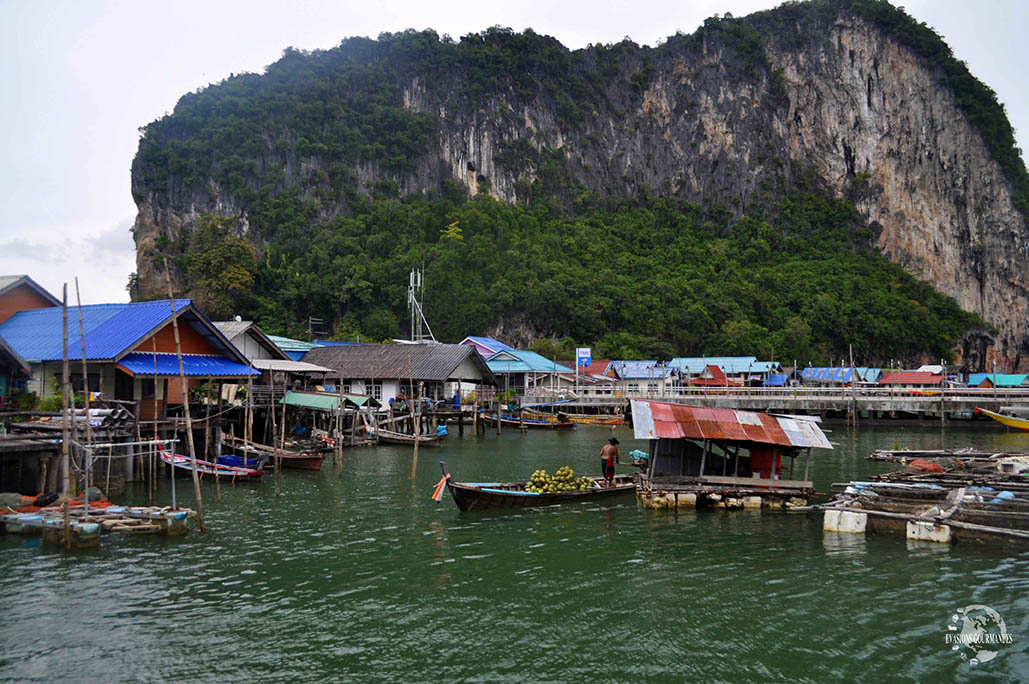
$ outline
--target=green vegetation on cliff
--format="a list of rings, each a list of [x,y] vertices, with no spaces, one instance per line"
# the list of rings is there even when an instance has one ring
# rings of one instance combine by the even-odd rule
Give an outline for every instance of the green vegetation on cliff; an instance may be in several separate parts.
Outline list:
[[[791,193],[779,200],[773,218],[746,217],[733,222],[724,211],[703,212],[695,206],[662,198],[636,201],[583,197],[574,215],[556,211],[550,203],[511,207],[484,196],[470,201],[410,199],[369,201],[358,214],[317,226],[306,219],[302,201],[280,199],[274,220],[286,228],[277,232],[264,256],[249,265],[255,286],[244,295],[237,288],[231,312],[254,317],[268,332],[299,334],[308,315],[334,320],[337,336],[377,340],[406,335],[406,273],[425,264],[425,312],[438,339],[450,341],[485,331],[501,319],[553,338],[597,345],[599,355],[621,358],[670,357],[678,355],[750,353],[805,363],[840,358],[851,343],[857,359],[882,363],[925,353],[944,358],[965,330],[985,325],[979,319],[866,247],[871,236],[862,228],[850,204],[809,193]],[[240,250],[205,245],[233,256],[237,269]],[[196,239],[211,240],[211,229]]]

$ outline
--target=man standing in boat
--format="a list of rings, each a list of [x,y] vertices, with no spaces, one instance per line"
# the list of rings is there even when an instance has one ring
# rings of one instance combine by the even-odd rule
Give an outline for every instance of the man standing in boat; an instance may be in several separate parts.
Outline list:
[[[613,483],[615,464],[620,462],[617,446],[620,442],[614,437],[610,437],[607,444],[602,447],[601,454],[601,459],[602,471],[606,486],[611,487]]]

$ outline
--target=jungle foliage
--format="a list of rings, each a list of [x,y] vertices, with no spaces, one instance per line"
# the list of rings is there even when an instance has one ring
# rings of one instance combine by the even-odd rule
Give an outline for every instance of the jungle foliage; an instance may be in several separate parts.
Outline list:
[[[468,334],[482,334],[500,320],[521,321],[551,342],[537,345],[547,351],[593,345],[599,358],[670,358],[677,355],[752,354],[808,364],[840,357],[853,343],[855,358],[870,363],[927,355],[945,359],[963,332],[985,324],[868,247],[872,237],[848,203],[801,191],[781,197],[772,216],[730,220],[728,213],[661,198],[630,200],[582,196],[578,212],[568,215],[548,203],[510,206],[485,196],[466,201],[413,199],[370,201],[360,213],[321,225],[305,220],[302,201],[280,201],[275,221],[288,228],[277,232],[263,257],[252,262],[253,289],[233,291],[233,311],[254,318],[267,332],[299,335],[308,315],[334,320],[337,338],[378,340],[407,335],[406,290],[409,269],[424,267],[425,311],[437,339],[456,342]]]

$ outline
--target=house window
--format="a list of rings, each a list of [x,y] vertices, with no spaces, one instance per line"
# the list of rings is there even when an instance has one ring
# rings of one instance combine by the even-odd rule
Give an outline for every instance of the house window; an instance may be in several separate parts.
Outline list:
[[[382,383],[377,383],[372,385],[371,386],[371,397],[377,400],[382,400]]]
[[[343,393],[346,394],[351,394],[352,392],[352,386],[350,382],[347,382],[343,383]]]
[[[155,382],[153,378],[149,379],[143,379],[141,382],[141,399],[155,399]]]
[[[658,389],[658,383],[648,383],[648,392],[652,394],[657,393]]]
[[[632,394],[639,394],[639,383],[628,383],[628,392]]]

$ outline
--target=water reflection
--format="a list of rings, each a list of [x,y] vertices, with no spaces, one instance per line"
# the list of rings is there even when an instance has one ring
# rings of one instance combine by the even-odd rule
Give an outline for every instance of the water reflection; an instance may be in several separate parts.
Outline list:
[[[863,555],[866,553],[866,540],[864,534],[833,532],[823,532],[822,542],[827,556],[841,557]]]

